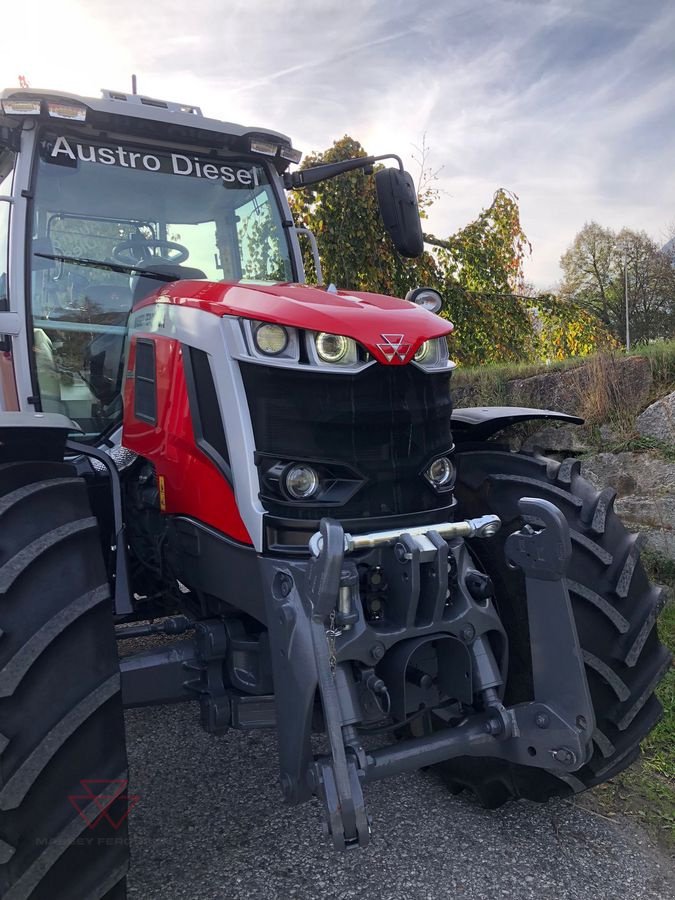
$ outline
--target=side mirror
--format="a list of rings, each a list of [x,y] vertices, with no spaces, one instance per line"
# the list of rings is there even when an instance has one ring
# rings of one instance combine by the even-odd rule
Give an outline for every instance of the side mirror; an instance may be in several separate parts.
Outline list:
[[[404,257],[413,258],[420,256],[423,251],[423,235],[416,194],[412,178],[409,173],[395,168],[386,168],[376,172],[375,176],[377,193],[380,210],[384,224],[398,252]]]

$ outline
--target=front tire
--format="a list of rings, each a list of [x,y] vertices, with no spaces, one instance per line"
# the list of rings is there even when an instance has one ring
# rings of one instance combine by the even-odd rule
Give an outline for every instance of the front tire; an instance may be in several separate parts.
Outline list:
[[[457,452],[457,484],[458,516],[462,518],[494,513],[502,518],[502,529],[495,538],[471,542],[471,549],[494,583],[496,602],[509,639],[510,660],[505,699],[507,704],[531,700],[531,668],[526,601],[523,574],[506,566],[503,546],[507,536],[522,526],[517,501],[524,496],[547,499],[563,510],[571,530],[573,554],[569,564],[567,581],[596,718],[592,758],[571,776],[560,776],[538,769],[511,764],[495,759],[460,758],[441,765],[440,770],[452,791],[470,789],[486,807],[493,808],[517,796],[539,801],[582,791],[613,777],[637,759],[640,742],[657,723],[663,710],[653,691],[672,663],[669,652],[659,641],[655,624],[664,601],[661,589],[649,583],[639,556],[642,536],[628,533],[613,511],[614,492],[610,489],[598,492],[580,475],[580,461],[571,459],[560,463],[541,457],[503,451],[488,444]]]
[[[119,675],[110,596],[96,519],[92,517],[85,484],[66,464],[41,462],[0,464],[0,895],[6,900],[84,900],[124,898],[128,857],[127,814],[130,801],[126,791],[127,767]]]

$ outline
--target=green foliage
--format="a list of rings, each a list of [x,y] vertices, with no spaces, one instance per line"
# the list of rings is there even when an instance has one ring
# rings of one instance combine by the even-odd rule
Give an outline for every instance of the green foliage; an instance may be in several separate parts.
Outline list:
[[[534,326],[538,338],[535,351],[540,358],[546,360],[561,360],[613,349],[618,346],[617,341],[595,316],[576,303],[565,301],[551,293],[539,295],[532,300],[535,319]]]
[[[293,193],[289,199],[297,225],[310,229],[316,235],[325,281],[335,283],[342,289],[363,290],[404,297],[408,290],[421,284],[430,285],[434,280],[436,265],[430,254],[425,253],[420,260],[407,261],[397,254],[380,218],[374,179],[361,169]],[[325,152],[305,157],[302,168],[368,155],[359,143],[347,135]],[[305,241],[303,245],[303,259],[308,280],[317,280],[311,253]]]
[[[426,234],[424,240],[434,248],[417,260],[403,260],[396,252],[380,218],[374,179],[361,169],[293,193],[290,202],[297,224],[310,229],[316,235],[325,281],[337,284],[340,288],[369,291],[403,297],[412,287],[425,286],[437,289],[445,299],[442,314],[456,325],[451,341],[452,358],[466,365],[531,362],[539,359],[554,360],[595,351],[609,343],[608,335],[595,318],[579,305],[562,302],[551,296],[522,297],[523,263],[531,247],[521,226],[517,196],[503,189],[496,190],[490,205],[481,211],[475,220],[445,240]],[[325,152],[307,156],[302,168],[367,155],[360,143],[346,135]],[[439,194],[433,187],[435,173],[426,166],[428,150],[424,142],[418,150],[421,171],[418,186],[420,206],[424,214]],[[309,246],[303,244],[303,255],[308,281],[317,278]]]
[[[482,211],[476,219],[447,240],[440,240],[431,235],[424,235],[427,240],[439,248],[437,255],[444,277],[451,279],[468,291],[510,294],[522,286],[523,278],[523,262],[531,247],[522,229],[517,200],[517,196],[503,189],[495,191],[491,205]]]

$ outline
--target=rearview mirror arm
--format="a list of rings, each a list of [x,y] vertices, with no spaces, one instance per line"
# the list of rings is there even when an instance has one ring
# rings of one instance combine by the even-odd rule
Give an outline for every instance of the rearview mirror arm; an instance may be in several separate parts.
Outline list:
[[[345,160],[334,163],[323,164],[290,173],[285,173],[283,177],[285,189],[300,189],[337,176],[346,172],[361,169],[371,169],[375,162],[393,158],[398,164],[400,171],[404,171],[402,160],[399,156],[392,154],[387,155],[362,157]]]

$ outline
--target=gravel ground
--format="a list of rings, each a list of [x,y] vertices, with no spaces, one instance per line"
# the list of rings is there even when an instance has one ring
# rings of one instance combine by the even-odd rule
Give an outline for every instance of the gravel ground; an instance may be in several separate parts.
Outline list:
[[[185,705],[127,712],[131,791],[141,797],[130,817],[133,860],[129,880],[130,898],[145,900],[183,898],[191,900],[348,900],[434,900],[448,897],[577,900],[603,900],[675,897],[675,874],[672,863],[640,829],[624,821],[610,821],[564,801],[541,806],[522,801],[492,813],[479,808],[463,795],[452,798],[429,771],[374,783],[365,789],[375,835],[368,849],[336,854],[322,835],[320,808],[316,802],[292,809],[282,804],[278,783],[275,735],[259,732],[214,737],[200,730],[196,705]]]

